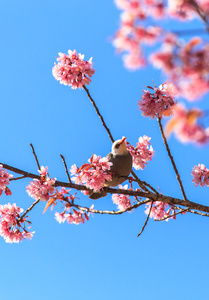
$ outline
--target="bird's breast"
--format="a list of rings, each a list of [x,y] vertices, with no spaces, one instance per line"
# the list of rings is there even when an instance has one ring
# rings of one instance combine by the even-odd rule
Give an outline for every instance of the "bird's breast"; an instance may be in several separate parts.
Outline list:
[[[127,176],[130,174],[132,167],[132,157],[128,151],[128,154],[126,155],[120,155],[112,156],[111,160],[109,161],[113,163],[113,164],[111,167],[110,171],[119,176]]]

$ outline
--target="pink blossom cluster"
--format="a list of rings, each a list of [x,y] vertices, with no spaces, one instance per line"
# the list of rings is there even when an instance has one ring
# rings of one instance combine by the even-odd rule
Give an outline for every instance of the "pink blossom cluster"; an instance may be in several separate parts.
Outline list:
[[[88,188],[92,189],[95,191],[99,191],[103,186],[106,180],[110,181],[112,178],[111,174],[107,171],[109,171],[112,164],[112,163],[107,161],[109,160],[105,157],[101,158],[101,156],[96,156],[98,155],[93,154],[91,158],[87,161],[90,163],[83,164],[79,169],[75,164],[71,167],[70,171],[73,176],[72,179],[76,184],[80,184],[84,185]]]
[[[195,15],[193,7],[192,2],[191,0],[177,0],[171,1],[173,0],[168,0],[168,11],[171,17],[177,18],[184,21],[185,20],[190,19],[190,20],[194,18]]]
[[[192,181],[197,187],[200,183],[200,187],[203,187],[204,185],[209,186],[209,169],[206,168],[204,164],[198,164],[198,166],[195,165],[193,168],[191,175],[193,176],[193,179]]]
[[[75,195],[72,195],[68,192],[71,190],[67,190],[63,187],[59,190],[56,188],[54,188],[54,192],[53,195],[49,195],[49,200],[47,202],[44,210],[43,213],[45,213],[47,209],[51,206],[51,209],[53,209],[56,204],[60,202],[64,203],[64,206],[69,207],[70,207],[70,203],[74,204],[73,203],[76,197]]]
[[[67,190],[64,188],[62,188],[61,191],[56,190],[55,194],[53,198],[56,199],[61,200],[61,201],[64,205],[64,210],[60,213],[56,212],[55,214],[55,218],[59,223],[63,223],[66,221],[70,224],[75,224],[77,225],[86,221],[84,220],[89,220],[89,216],[87,213],[80,210],[76,210],[72,208],[72,206],[76,197],[69,194],[69,190]],[[93,206],[90,208],[91,209]]]
[[[209,44],[205,42],[200,38],[192,38],[190,41],[186,42],[180,46],[176,39],[169,43],[164,42],[162,49],[156,52],[150,56],[150,60],[154,66],[163,70],[169,77],[177,89],[179,94],[189,100],[194,100],[199,98],[203,95],[209,91],[209,66],[208,62],[209,58]]]
[[[12,177],[13,179],[13,175],[9,174],[7,170],[7,172],[3,169],[3,165],[0,165],[0,196],[2,195],[3,191],[4,191],[6,195],[11,195],[11,192],[7,186],[10,182],[9,181]]]
[[[77,225],[86,221],[84,220],[89,220],[89,218],[88,214],[82,211],[73,209],[72,206],[76,197],[75,195],[72,195],[68,192],[71,190],[66,190],[63,186],[59,192],[57,188],[55,188],[53,196],[52,194],[49,199],[44,210],[44,213],[51,205],[51,209],[53,209],[56,204],[61,202],[64,206],[64,208],[62,212],[61,213],[57,212],[55,214],[55,218],[59,223],[63,223],[66,221],[70,224],[75,224]]]
[[[92,58],[90,58],[88,62],[84,60],[84,56],[79,53],[77,54],[76,50],[73,51],[69,50],[67,55],[60,52],[58,57],[57,59],[58,63],[54,65],[53,70],[52,68],[52,73],[56,80],[60,81],[61,84],[68,85],[72,87],[72,89],[82,88],[84,85],[88,85],[91,81],[90,77],[95,73],[95,71],[92,67]]]
[[[149,89],[153,90],[152,94],[149,90],[143,90],[143,94],[141,98],[138,102],[139,109],[141,110],[143,115],[146,117],[154,118],[157,117],[162,117],[163,115],[167,115],[171,114],[172,110],[172,108],[175,104],[173,92],[171,88],[171,85],[163,84],[158,87],[158,89],[155,85],[154,90],[152,87],[148,86]]]
[[[126,143],[127,148],[131,155],[132,155],[133,163],[133,167],[137,170],[141,169],[145,169],[145,165],[149,162],[147,161],[151,161],[154,154],[154,152],[153,147],[152,147],[150,142],[149,142],[151,138],[144,135],[143,137],[139,137],[139,139],[137,143],[137,146],[135,147],[127,142]]]
[[[50,179],[47,172],[48,168],[49,167],[45,167],[44,169],[43,165],[39,171],[41,177],[40,181],[39,179],[33,179],[33,180],[26,188],[26,190],[29,195],[30,196],[36,200],[48,201],[50,196],[54,191],[54,189],[53,185],[55,184],[56,178],[54,178]]]
[[[112,196],[112,200],[117,206],[119,210],[123,211],[127,209],[132,206],[131,203],[131,201],[128,195],[120,194],[113,194]],[[119,185],[119,188],[122,189],[126,190],[128,189],[128,185],[123,185],[125,186]]]
[[[201,110],[193,108],[194,109],[186,109],[183,105],[179,104],[175,106],[173,110],[173,114],[171,118],[167,123],[165,127],[165,132],[168,137],[172,132],[174,132],[176,136],[181,142],[186,143],[195,143],[201,145],[203,145],[209,142],[209,128],[204,128],[204,126],[203,125],[198,123],[199,118],[203,117],[203,113]]]
[[[159,201],[155,201],[157,202],[154,202],[151,210],[150,217],[151,218],[152,218],[155,220],[160,220],[170,216],[170,215],[175,213],[175,209],[174,208],[170,206],[166,203]],[[150,212],[150,207],[151,203],[147,203],[146,207],[147,207],[145,212],[148,216],[149,210]],[[166,219],[167,222],[170,218],[172,219],[176,219],[176,215]],[[185,214],[185,211],[184,213],[181,214]],[[169,208],[168,209],[168,210],[165,209]]]
[[[33,237],[34,232],[30,232],[26,230],[24,222],[25,223],[26,222],[30,224],[30,222],[25,219],[20,217],[20,213],[24,210],[19,207],[17,207],[15,203],[11,205],[10,203],[4,205],[0,205],[0,235],[4,238],[7,243],[17,243],[25,238],[30,239]]]
[[[204,94],[209,91],[208,61],[209,53],[208,49],[209,45],[200,39],[193,38],[189,41],[183,40],[182,35],[179,39],[177,35],[167,31],[166,21],[170,18],[175,18],[179,21],[190,21],[195,17],[199,17],[199,13],[207,18],[209,15],[209,0],[199,0],[195,1],[187,0],[170,0],[166,1],[158,0],[115,0],[117,6],[122,9],[120,27],[114,37],[113,44],[119,52],[126,52],[123,56],[124,63],[127,68],[134,70],[138,69],[146,65],[147,61],[145,54],[149,51],[143,47],[151,46],[157,43],[162,45],[161,49],[150,55],[149,60],[154,66],[161,69],[169,76],[169,80],[175,84],[176,88],[181,95],[189,100],[193,100],[199,98]],[[152,23],[156,23],[156,18],[158,21],[158,25],[150,26],[150,19],[154,19]],[[159,19],[164,19],[161,25],[165,28],[159,26]]]
[[[70,224],[74,224],[78,225],[82,223],[85,223],[85,220],[89,220],[89,216],[84,212],[84,213],[81,211],[76,211],[74,208],[73,210],[73,214],[72,212],[68,212],[64,211],[61,213],[56,212],[55,214],[55,218],[60,224],[65,222],[66,221]]]

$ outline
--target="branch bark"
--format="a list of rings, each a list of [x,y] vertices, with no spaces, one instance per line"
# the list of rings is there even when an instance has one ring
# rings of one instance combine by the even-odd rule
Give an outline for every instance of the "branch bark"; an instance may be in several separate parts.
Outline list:
[[[174,170],[176,174],[177,179],[179,183],[182,194],[184,198],[184,200],[188,200],[187,199],[184,189],[180,176],[180,175],[177,168],[172,155],[171,156],[171,152],[167,142],[167,140],[164,133],[161,121],[161,119],[159,116],[158,121],[158,122],[161,133],[164,143],[166,147],[167,152],[173,166]]]
[[[187,199],[185,200],[164,195],[160,194],[156,194],[150,191],[132,190],[127,190],[111,188],[106,188],[106,192],[110,194],[121,194],[138,197],[149,199],[150,200],[146,202],[153,201],[161,201],[168,204],[182,206],[190,209],[199,211],[200,212],[204,212],[209,213],[209,206],[204,205],[194,202],[190,201]],[[0,164],[2,164],[4,168],[18,174],[24,175],[25,177],[35,179],[40,179],[40,176],[32,173],[27,172],[0,162]],[[72,183],[69,183],[60,181],[56,181],[55,186],[65,187],[72,188],[78,190],[90,190],[84,186]]]

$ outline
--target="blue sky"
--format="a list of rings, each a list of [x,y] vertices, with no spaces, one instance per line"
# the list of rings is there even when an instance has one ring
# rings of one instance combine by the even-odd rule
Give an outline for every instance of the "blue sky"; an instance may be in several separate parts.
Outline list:
[[[149,135],[156,154],[144,171],[138,171],[138,176],[161,190],[164,194],[181,198],[180,190],[163,144],[156,121],[143,118],[137,108],[137,102],[145,85],[151,85],[153,78],[157,84],[161,84],[165,79],[158,70],[154,70],[150,67],[138,72],[129,72],[125,70],[120,56],[116,55],[110,41],[119,24],[119,12],[112,1],[67,1],[61,0],[47,1],[10,1],[0,2],[1,70],[0,74],[1,88],[1,117],[2,129],[1,162],[35,173],[37,167],[29,144],[33,143],[41,165],[48,166],[50,175],[62,181],[67,181],[60,154],[63,154],[69,167],[75,163],[79,166],[83,163],[94,153],[104,156],[111,150],[111,143],[86,95],[84,90],[75,90],[61,85],[53,78],[51,71],[58,53],[75,49],[84,55],[87,60],[92,56],[96,71],[89,89],[115,139],[126,136],[129,142],[135,144],[139,136]],[[116,299],[124,300],[169,299],[206,299],[209,292],[208,279],[209,271],[209,248],[208,219],[193,215],[178,216],[176,221],[158,223],[151,220],[140,239],[136,237],[145,221],[144,207],[136,211],[119,216],[95,215],[84,225],[58,224],[54,218],[54,213],[49,210],[43,215],[44,204],[40,203],[31,212],[32,229],[36,231],[33,239],[19,244],[6,244],[1,237],[1,267],[0,300],[23,299],[38,300],[73,299],[97,300]],[[172,137],[169,143],[183,181],[189,200],[208,204],[208,188],[195,188],[191,181],[191,170],[194,164],[203,163],[209,167],[208,147],[199,147],[181,144]],[[12,196],[1,197],[1,204],[12,202],[26,209],[34,201],[24,192],[29,180],[11,183]],[[110,195],[94,203],[97,209],[114,209]],[[92,201],[81,194],[80,201],[86,205],[91,205]],[[206,101],[199,104],[204,108],[208,108]]]

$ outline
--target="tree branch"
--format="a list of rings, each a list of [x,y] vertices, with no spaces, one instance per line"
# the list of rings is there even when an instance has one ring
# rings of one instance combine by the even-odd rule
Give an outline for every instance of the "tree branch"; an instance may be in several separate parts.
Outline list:
[[[24,175],[19,177],[9,179],[9,181],[13,181],[23,179],[27,177]]]
[[[139,190],[133,191],[135,190],[127,190],[111,188],[107,188],[104,190],[108,193],[113,194],[121,194],[138,197],[146,198],[152,201],[161,201],[170,205],[176,205],[185,207],[191,209],[196,210],[200,212],[204,212],[209,213],[209,206],[207,206],[187,200],[188,199],[184,200],[164,195],[160,194],[156,194],[150,191],[146,192],[144,192]],[[35,179],[35,178],[40,180],[40,176],[35,174],[24,171],[13,167],[3,163],[0,163],[1,164],[2,164],[4,168],[11,171],[25,176],[26,177]],[[72,188],[78,190],[84,190],[88,191],[89,189],[84,186],[76,184],[63,182],[59,181],[55,181],[55,186],[67,187]]]
[[[31,211],[34,207],[36,205],[40,202],[40,199],[39,199],[35,201],[23,214],[20,218],[21,219],[23,219],[29,211]]]
[[[67,167],[64,156],[60,154],[61,157],[64,165],[65,169],[68,179],[69,182],[72,183],[69,173]]]
[[[205,24],[207,32],[209,32],[209,26],[207,17],[205,16],[198,4],[195,0],[190,0],[190,3],[194,10],[203,22]]]
[[[162,118],[158,117],[158,122],[161,133],[164,143],[166,147],[167,152],[173,166],[174,170],[176,174],[177,179],[179,183],[181,191],[182,191],[182,194],[184,198],[184,200],[188,200],[187,199],[184,189],[179,173],[175,163],[172,154],[171,156],[171,152],[167,142],[167,140],[164,133],[161,121],[161,119]]]
[[[35,158],[38,168],[38,170],[41,170],[39,162],[36,154],[33,146],[31,142],[30,145],[32,149],[33,154]]]
[[[90,101],[95,109],[95,110],[101,121],[103,126],[104,126],[105,129],[108,134],[109,137],[112,142],[113,143],[114,143],[114,139],[111,133],[104,120],[101,114],[100,113],[98,108],[95,102],[91,96],[88,89],[87,89],[85,85],[83,87],[87,94],[89,99],[90,99]]]
[[[71,206],[83,211],[96,214],[103,214],[116,215],[120,215],[129,211],[132,211],[134,209],[138,208],[138,207],[143,205],[151,201],[148,199],[146,199],[146,200],[138,202],[138,203],[131,206],[125,210],[114,211],[109,211],[105,210],[105,211],[93,209],[86,207],[81,206],[76,204],[73,204],[69,202]]]
[[[144,230],[147,225],[149,219],[153,204],[153,202],[152,200],[150,207],[146,220],[140,232],[137,236],[138,237],[142,234]]]

